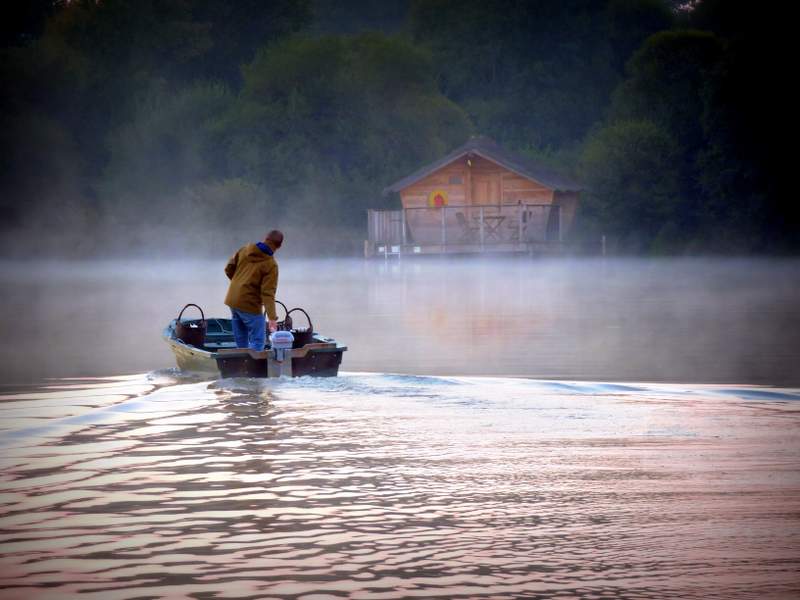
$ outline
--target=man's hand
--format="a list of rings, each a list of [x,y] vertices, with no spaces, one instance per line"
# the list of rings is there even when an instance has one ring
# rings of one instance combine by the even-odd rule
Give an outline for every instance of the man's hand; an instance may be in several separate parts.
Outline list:
[[[277,331],[277,320],[268,320],[268,328],[270,333]]]

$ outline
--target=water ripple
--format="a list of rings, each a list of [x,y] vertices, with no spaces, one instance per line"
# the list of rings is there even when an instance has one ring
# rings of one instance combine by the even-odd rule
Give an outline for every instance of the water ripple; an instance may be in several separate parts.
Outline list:
[[[3,449],[0,482],[0,598],[303,598],[399,599],[409,598],[788,598],[800,592],[800,453],[797,390],[703,386],[553,382],[518,379],[349,374],[333,380],[195,380],[171,371],[127,378],[62,382],[0,397]]]

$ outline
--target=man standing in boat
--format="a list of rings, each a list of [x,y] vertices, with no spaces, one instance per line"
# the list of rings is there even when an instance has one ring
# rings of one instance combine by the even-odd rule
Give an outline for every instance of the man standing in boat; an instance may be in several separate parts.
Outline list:
[[[278,265],[273,254],[281,247],[284,236],[281,231],[271,230],[263,242],[248,244],[237,251],[225,265],[225,273],[231,281],[225,300],[231,311],[234,337],[237,347],[263,351],[265,346],[265,318],[261,307],[265,307],[270,332],[277,331],[277,318],[275,300],[278,278]]]

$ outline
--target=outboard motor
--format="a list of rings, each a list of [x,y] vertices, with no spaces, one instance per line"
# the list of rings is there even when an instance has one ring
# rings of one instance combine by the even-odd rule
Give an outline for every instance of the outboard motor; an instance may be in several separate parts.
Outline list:
[[[284,366],[288,365],[288,371],[287,375],[291,377],[291,352],[294,341],[294,337],[290,331],[275,331],[270,336],[270,344],[275,361],[279,363],[280,371],[280,375],[284,375]]]

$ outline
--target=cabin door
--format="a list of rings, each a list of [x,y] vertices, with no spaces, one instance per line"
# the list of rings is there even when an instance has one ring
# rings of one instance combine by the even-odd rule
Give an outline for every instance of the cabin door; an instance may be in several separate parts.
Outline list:
[[[472,205],[494,205],[496,206],[500,204],[500,179],[498,175],[477,175],[472,175]]]

